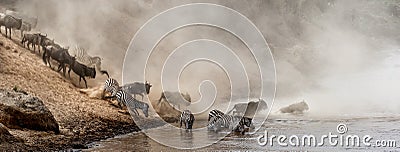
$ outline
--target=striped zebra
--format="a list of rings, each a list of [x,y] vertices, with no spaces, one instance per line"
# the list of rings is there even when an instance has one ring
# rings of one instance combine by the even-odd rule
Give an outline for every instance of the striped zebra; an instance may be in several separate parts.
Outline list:
[[[103,70],[101,70],[101,61],[102,59],[100,57],[96,56],[93,57],[89,55],[85,49],[78,46],[75,46],[74,50],[73,48],[73,53],[75,56],[77,61],[84,64],[89,67],[95,66],[97,71],[98,71],[102,74],[106,74],[108,77],[109,79],[109,75],[107,71]]]
[[[107,98],[111,98],[115,97],[116,93],[121,89],[118,82],[116,82],[118,81],[112,78],[108,78],[105,82],[103,91],[102,96],[103,99]],[[107,92],[111,93],[111,96],[105,97],[105,92]]]
[[[251,127],[251,125],[252,119],[247,117],[235,116],[224,114],[220,111],[216,110],[213,110],[209,112],[208,130],[220,131],[223,128],[227,128],[231,130],[237,132],[241,132],[239,133],[244,134],[245,130],[245,126],[250,127]]]
[[[118,90],[120,91],[117,91],[116,96],[118,103],[118,105],[122,108],[121,104],[122,105],[126,105],[129,112],[132,113],[132,112],[136,114],[134,115],[139,115],[137,109],[141,109],[145,116],[146,117],[148,117],[148,113],[149,105],[146,103],[139,101],[135,99],[129,94],[122,90]]]
[[[225,114],[221,111],[214,109],[215,110],[211,110],[209,113],[208,121],[210,122],[211,119],[215,118],[221,118],[219,117]],[[215,120],[217,119],[213,119]]]
[[[185,126],[185,129],[192,129],[193,124],[195,120],[194,116],[191,112],[190,110],[185,110],[181,113],[179,121],[180,123],[180,129],[182,126],[182,122]]]

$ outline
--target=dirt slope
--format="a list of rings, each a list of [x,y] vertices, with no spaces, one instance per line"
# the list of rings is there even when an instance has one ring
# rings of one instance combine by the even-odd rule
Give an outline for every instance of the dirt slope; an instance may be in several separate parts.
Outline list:
[[[84,144],[94,140],[102,139],[119,134],[135,131],[137,128],[129,115],[118,112],[119,109],[113,106],[108,102],[103,100],[90,99],[87,95],[79,92],[79,88],[75,87],[70,81],[69,78],[65,78],[60,74],[46,66],[45,66],[38,53],[30,51],[20,46],[15,36],[13,42],[2,35],[0,37],[0,88],[9,89],[16,87],[40,98],[53,114],[60,126],[61,134],[57,135],[50,133],[27,130],[10,130],[10,133],[17,137],[24,139],[28,149],[32,149],[43,148],[50,150],[55,150],[73,148],[82,148]],[[73,78],[75,83],[77,83],[77,78]]]

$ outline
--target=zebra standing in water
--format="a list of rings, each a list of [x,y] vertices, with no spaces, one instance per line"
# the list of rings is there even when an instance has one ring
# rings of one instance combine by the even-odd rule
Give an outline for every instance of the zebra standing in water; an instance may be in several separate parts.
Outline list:
[[[109,75],[107,71],[103,70],[101,70],[101,61],[102,59],[100,57],[96,56],[93,57],[88,54],[86,50],[78,46],[77,46],[72,50],[75,52],[73,52],[76,58],[76,60],[84,64],[89,67],[93,67],[91,66],[95,65],[97,71],[98,71],[102,74],[106,74],[109,79]]]
[[[103,99],[108,98],[114,98],[117,92],[118,91],[122,88],[120,87],[118,82],[116,82],[118,81],[112,78],[108,78],[105,82],[104,87],[103,94],[102,92],[102,97]],[[105,93],[106,91],[112,94],[110,95],[112,96],[109,96],[105,97]]]
[[[128,111],[135,113],[135,115],[139,115],[137,109],[141,109],[145,116],[146,117],[148,117],[148,111],[149,105],[146,103],[139,101],[135,99],[129,94],[122,90],[118,90],[120,91],[117,91],[116,96],[119,106],[122,107],[120,104],[123,104],[127,106]]]
[[[185,129],[192,129],[193,123],[195,120],[194,115],[190,112],[192,111],[186,110],[185,110],[181,113],[179,121],[180,123],[180,129],[182,126],[182,122],[185,126]]]

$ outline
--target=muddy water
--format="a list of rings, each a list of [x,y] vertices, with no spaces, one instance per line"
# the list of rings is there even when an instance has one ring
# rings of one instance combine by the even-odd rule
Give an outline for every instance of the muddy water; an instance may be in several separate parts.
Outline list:
[[[381,117],[363,116],[365,117],[332,118],[290,117],[283,118],[276,117],[269,118],[262,126],[260,130],[253,134],[239,135],[229,135],[218,142],[202,148],[196,149],[196,151],[227,150],[238,150],[242,151],[246,150],[255,151],[285,151],[289,150],[316,151],[400,151],[400,116],[387,116]],[[264,146],[259,145],[257,140],[260,135],[265,135],[265,131],[268,131],[268,135],[285,135],[288,139],[291,135],[295,135],[301,138],[304,135],[314,135],[319,143],[322,136],[331,133],[335,135],[343,135],[344,139],[348,135],[357,135],[361,138],[369,134],[372,138],[370,141],[371,146],[366,146],[361,143],[361,147],[355,146],[342,146],[339,144],[335,146],[330,145],[328,139],[325,139],[325,144],[321,146],[299,146],[295,147],[290,145],[286,146],[280,146],[275,138],[271,147],[270,143]],[[162,145],[148,137],[142,132],[125,135],[103,141],[92,143],[91,148],[87,151],[192,151],[186,150],[178,149]],[[150,131],[158,133],[162,137],[170,141],[178,142],[183,145],[189,145],[198,146],[198,144],[206,143],[224,134],[211,132],[206,130],[202,131],[189,132],[183,131],[178,136],[172,136],[168,131],[169,127],[159,127]],[[396,140],[396,147],[375,147],[375,140]],[[346,124],[348,131],[343,134],[338,134],[337,127],[340,123]],[[205,124],[205,121],[198,121],[197,124],[201,126]]]

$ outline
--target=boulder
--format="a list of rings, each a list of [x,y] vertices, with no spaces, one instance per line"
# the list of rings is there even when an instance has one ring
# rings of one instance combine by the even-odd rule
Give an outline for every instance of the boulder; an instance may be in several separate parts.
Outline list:
[[[51,112],[48,109],[38,97],[32,96],[23,91],[19,91],[15,89],[10,91],[6,90],[0,89],[0,122],[9,128],[17,129],[24,128],[41,131],[54,131],[55,133],[59,133],[59,126]]]
[[[22,142],[22,140],[15,137],[9,133],[8,128],[1,123],[0,124],[0,144],[6,143],[21,142]]]

